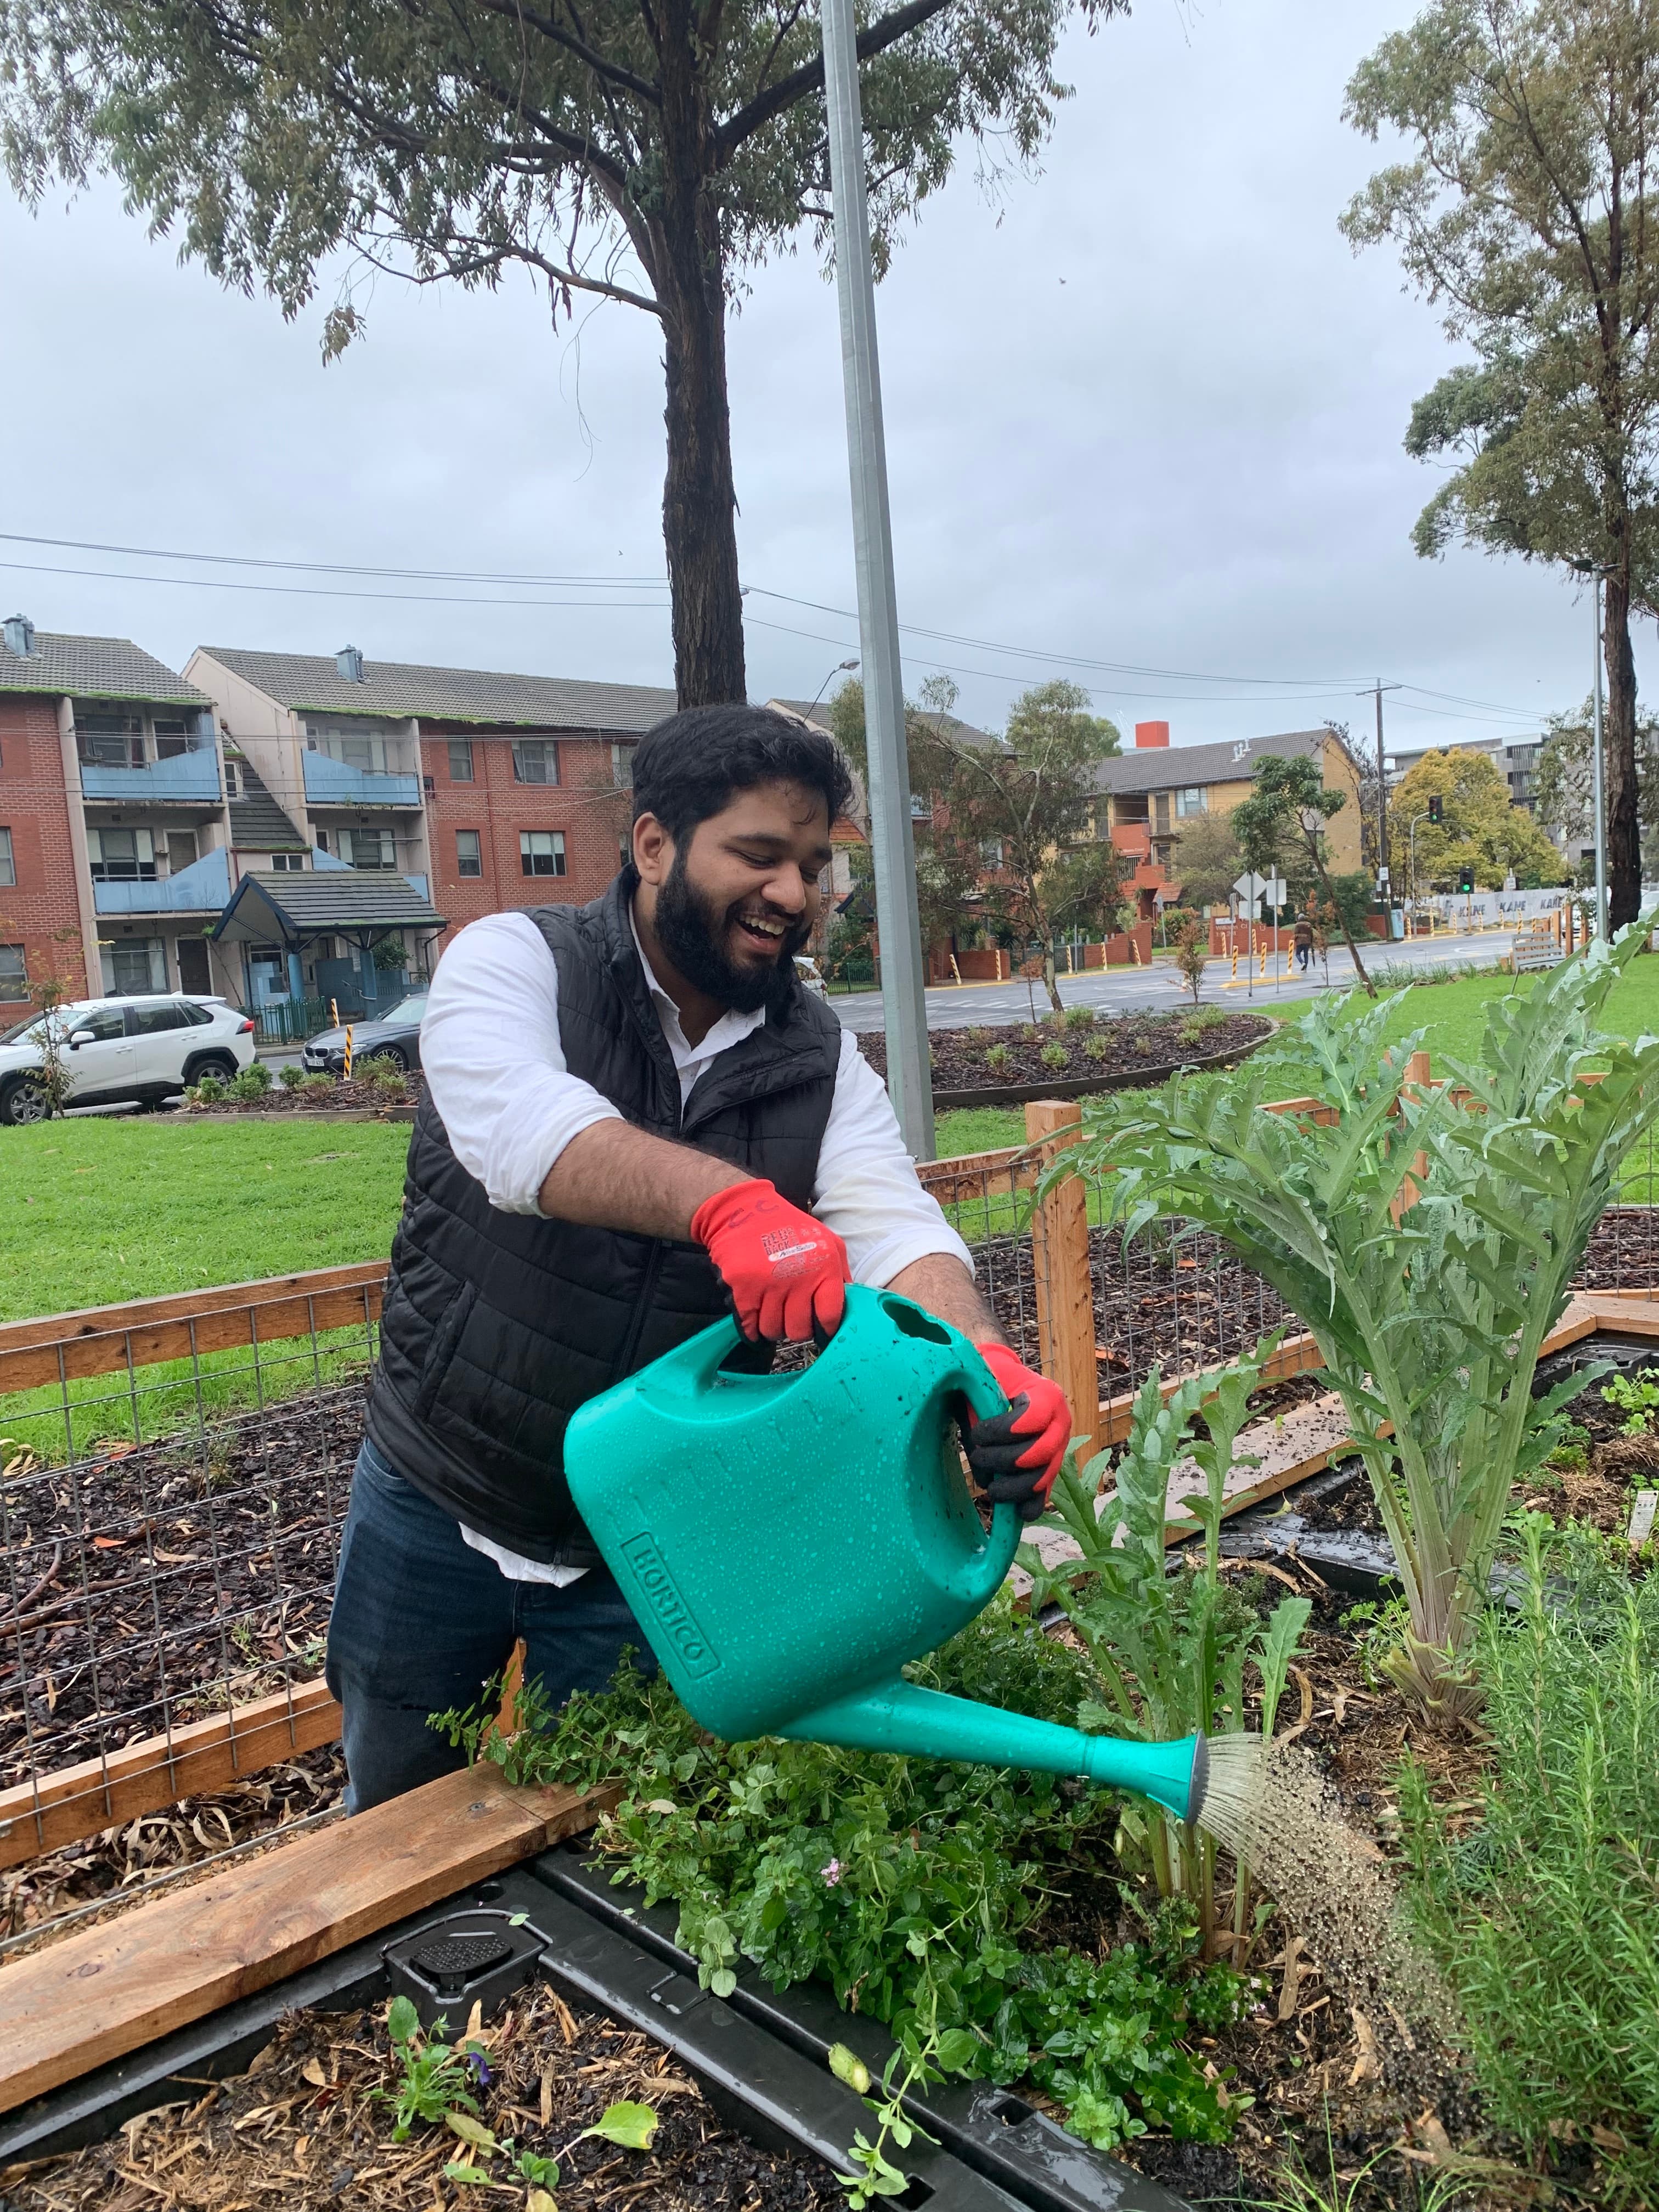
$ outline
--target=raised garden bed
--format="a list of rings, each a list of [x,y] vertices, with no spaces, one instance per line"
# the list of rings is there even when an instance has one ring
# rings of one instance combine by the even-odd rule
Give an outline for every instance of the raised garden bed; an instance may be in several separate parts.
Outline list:
[[[1180,1014],[1117,1016],[1082,1023],[1075,1009],[1070,1020],[931,1030],[930,1042],[935,1109],[1014,1104],[1041,1097],[1071,1097],[1161,1082],[1182,1067],[1224,1066],[1238,1060],[1271,1034],[1276,1024],[1261,1016],[1206,1006]],[[885,1039],[879,1032],[859,1032],[860,1048],[877,1072],[885,1076]]]
[[[248,1116],[294,1118],[411,1119],[425,1091],[419,1072],[408,1072],[397,1083],[354,1078],[350,1081],[316,1073],[291,1087],[275,1079],[266,1091],[240,1097],[224,1085],[225,1095],[202,1101],[184,1099],[176,1110],[191,1119]]]

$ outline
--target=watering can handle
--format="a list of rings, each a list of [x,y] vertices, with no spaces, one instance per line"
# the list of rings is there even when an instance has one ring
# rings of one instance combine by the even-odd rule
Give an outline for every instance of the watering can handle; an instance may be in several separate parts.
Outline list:
[[[955,1593],[978,1609],[988,1602],[1006,1577],[1019,1547],[1024,1528],[1016,1504],[1004,1502],[993,1507],[991,1526],[985,1545],[963,1566],[953,1579]],[[975,1415],[983,1419],[1007,1412],[1008,1400],[983,1360],[975,1355],[963,1374],[963,1391]]]

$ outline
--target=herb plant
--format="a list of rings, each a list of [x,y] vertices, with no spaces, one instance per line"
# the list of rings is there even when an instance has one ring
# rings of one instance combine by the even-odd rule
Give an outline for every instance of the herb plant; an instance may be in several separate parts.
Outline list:
[[[1407,1899],[1460,2002],[1464,2037],[1489,2120],[1540,2157],[1559,2145],[1593,2144],[1611,2170],[1597,2201],[1635,2208],[1659,2202],[1659,1950],[1653,1939],[1659,1883],[1659,1577],[1632,1577],[1622,1543],[1577,1523],[1556,1531],[1545,1515],[1518,1515],[1522,1571],[1511,1607],[1487,1608],[1479,1634],[1489,1765],[1475,1805],[1446,1802],[1427,1771],[1408,1761],[1401,1779],[1401,1838],[1413,1876]]]
[[[476,2116],[478,2107],[470,2090],[477,2074],[471,2060],[475,2051],[482,2057],[481,2045],[451,2046],[443,2037],[441,2021],[434,2030],[422,2033],[416,2008],[409,1997],[393,1997],[388,2010],[387,2027],[399,2076],[392,2090],[374,2093],[395,2106],[393,2141],[405,2142],[416,2118],[431,2124],[447,2120],[457,2112]]]
[[[1260,1678],[1263,1733],[1270,1736],[1287,1672],[1310,1613],[1310,1601],[1293,1595],[1281,1599],[1267,1623],[1220,1575],[1219,1535],[1227,1480],[1236,1468],[1256,1463],[1237,1451],[1252,1395],[1280,1338],[1275,1334],[1223,1370],[1183,1381],[1165,1401],[1158,1370],[1151,1372],[1134,1402],[1130,1436],[1116,1459],[1109,1449],[1094,1456],[1080,1474],[1070,1456],[1053,1490],[1052,1516],[1077,1542],[1079,1556],[1047,1567],[1035,1545],[1024,1547],[1020,1560],[1034,1577],[1033,1602],[1059,1601],[1089,1654],[1099,1689],[1079,1705],[1079,1725],[1140,1741],[1164,1741],[1245,1729],[1247,1668]],[[1207,1835],[1152,1808],[1124,1813],[1124,1829],[1146,1840],[1160,1892],[1193,1899],[1206,1951],[1221,1948],[1215,1897],[1216,1844]],[[1202,1533],[1202,1556],[1195,1565],[1185,1554],[1172,1573],[1165,1547],[1170,1478],[1184,1456],[1205,1476],[1205,1490],[1184,1501],[1187,1526]],[[1240,1867],[1234,1883],[1231,1946],[1241,1959],[1247,1942],[1248,1872]],[[1097,1513],[1100,1491],[1111,1475],[1116,1486]]]
[[[1652,1433],[1656,1413],[1659,1411],[1659,1370],[1644,1369],[1636,1376],[1616,1376],[1601,1390],[1602,1401],[1626,1416],[1620,1432],[1629,1437]]]
[[[1187,2043],[1237,2017],[1249,1985],[1226,1966],[1195,1964],[1190,1916],[1160,1919],[1151,1940],[1094,1955],[1034,1948],[1045,1898],[1079,1867],[1109,1863],[1118,1801],[1056,1778],[775,1740],[723,1746],[698,1729],[659,1678],[647,1683],[626,1666],[609,1692],[576,1695],[556,1717],[533,1682],[520,1692],[511,1735],[495,1726],[495,1685],[471,1712],[434,1717],[454,1741],[525,1781],[625,1781],[632,1792],[599,1832],[623,1881],[679,1905],[678,1942],[696,1957],[703,1985],[727,1995],[747,1960],[779,1988],[817,1977],[842,2002],[884,2023],[910,2054],[1004,2084],[1030,2078],[1065,2107],[1073,2130],[1108,2149],[1151,2126],[1201,2141],[1225,2140],[1244,2102],[1195,2059]],[[1002,1598],[943,1651],[909,1670],[921,1682],[1067,1723],[1096,1683],[1084,1656],[1046,1638]]]
[[[1548,1455],[1564,1403],[1593,1378],[1583,1371],[1535,1403],[1531,1385],[1542,1341],[1565,1307],[1571,1283],[1628,1152],[1659,1116],[1659,1037],[1629,1042],[1596,1030],[1608,989],[1648,941],[1644,923],[1537,978],[1530,991],[1492,1002],[1480,1060],[1451,1066],[1447,1087],[1419,1092],[1406,1080],[1415,1036],[1383,1048],[1394,1000],[1360,1013],[1357,994],[1318,1006],[1288,1033],[1290,1046],[1224,1077],[1197,1076],[1087,1115],[1085,1139],[1050,1171],[1050,1181],[1080,1169],[1102,1179],[1113,1209],[1131,1233],[1163,1217],[1214,1231],[1269,1282],[1315,1336],[1369,1472],[1408,1601],[1410,1626],[1390,1673],[1425,1712],[1461,1720],[1479,1708],[1467,1658],[1513,1483]],[[1267,1101],[1312,1090],[1322,1115],[1267,1113]]]

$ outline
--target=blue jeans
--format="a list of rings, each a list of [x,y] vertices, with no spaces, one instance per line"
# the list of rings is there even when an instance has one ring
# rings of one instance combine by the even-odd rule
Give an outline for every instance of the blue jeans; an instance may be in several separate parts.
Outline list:
[[[624,1645],[634,1645],[642,1673],[656,1672],[647,1641],[609,1571],[598,1565],[566,1587],[509,1580],[492,1560],[465,1543],[457,1522],[396,1471],[366,1439],[356,1459],[328,1637],[325,1673],[329,1688],[343,1705],[348,1812],[359,1812],[464,1765],[465,1753],[426,1724],[429,1713],[474,1705],[484,1681],[504,1667],[518,1638],[526,1641],[526,1680],[538,1677],[556,1709],[577,1689],[599,1690],[609,1683]]]

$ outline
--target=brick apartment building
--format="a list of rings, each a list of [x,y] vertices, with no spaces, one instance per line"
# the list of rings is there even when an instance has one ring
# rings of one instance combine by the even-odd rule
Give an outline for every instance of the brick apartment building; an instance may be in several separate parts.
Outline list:
[[[297,827],[296,845],[328,861],[402,877],[442,916],[448,933],[480,915],[513,908],[591,900],[612,879],[626,848],[631,815],[632,752],[641,735],[675,708],[670,690],[369,660],[354,648],[320,657],[201,647],[187,663],[187,676],[214,702],[229,755],[247,763],[273,805]],[[429,941],[427,957],[440,957],[442,938]]]
[[[1178,842],[1182,823],[1203,813],[1226,813],[1252,793],[1255,763],[1263,756],[1315,760],[1326,787],[1343,792],[1348,803],[1327,825],[1329,865],[1334,873],[1351,872],[1360,866],[1359,779],[1353,760],[1334,732],[1327,728],[1171,748],[1167,720],[1136,723],[1133,750],[1101,763],[1095,780],[1102,796],[1097,809],[1097,834],[1109,835],[1121,854],[1138,863],[1136,888],[1145,890],[1141,869],[1179,875]]]
[[[206,696],[127,640],[38,633],[25,616],[0,623],[0,1024],[26,1012],[27,982],[62,975],[76,994],[211,988],[204,922],[222,905],[228,829],[210,703]]]

